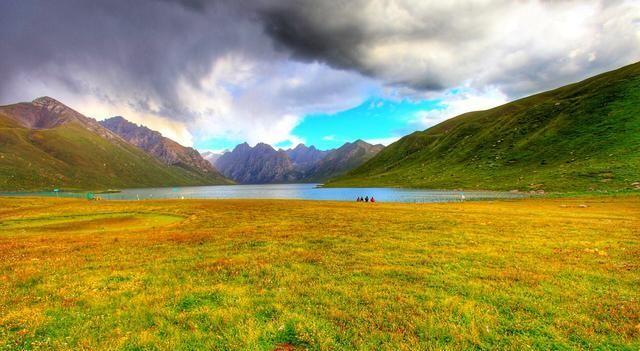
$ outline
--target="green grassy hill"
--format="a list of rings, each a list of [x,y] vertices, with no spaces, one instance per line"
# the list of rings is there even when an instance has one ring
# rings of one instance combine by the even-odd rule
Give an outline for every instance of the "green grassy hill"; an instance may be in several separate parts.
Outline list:
[[[390,145],[369,161],[346,175],[332,180],[327,186],[401,186],[450,189],[457,188],[470,189],[572,191],[605,190],[639,188],[640,176],[640,62],[571,85],[518,100],[489,110],[467,113],[446,121],[424,131],[411,134]]]
[[[0,190],[38,190],[55,188],[100,190],[110,188],[215,184],[229,182],[223,179],[216,180],[199,175],[176,166],[167,166],[142,150],[126,142],[100,126],[94,121],[82,116],[76,116],[77,112],[70,109],[49,113],[51,128],[31,128],[25,125],[27,119],[31,116],[41,115],[46,112],[41,106],[32,106],[28,103],[0,107]]]

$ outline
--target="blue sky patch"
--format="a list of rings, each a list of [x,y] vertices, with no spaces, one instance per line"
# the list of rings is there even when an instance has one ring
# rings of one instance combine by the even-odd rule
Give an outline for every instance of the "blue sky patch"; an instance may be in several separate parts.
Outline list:
[[[359,139],[367,140],[384,139],[403,136],[415,130],[420,129],[419,125],[415,124],[416,114],[421,111],[437,109],[442,108],[438,100],[424,100],[420,101],[375,99],[369,99],[357,107],[333,114],[313,114],[306,116],[300,124],[293,130],[293,134],[304,139],[308,145],[314,145],[320,149],[328,149],[338,147],[348,141],[350,142]]]
[[[319,114],[309,114],[293,129],[292,134],[304,140],[306,145],[313,145],[320,149],[329,149],[338,147],[346,142],[350,142],[360,139],[371,141],[380,140],[403,136],[424,127],[416,122],[416,115],[421,111],[435,110],[443,108],[440,99],[413,101],[408,99],[394,100],[379,98],[371,98],[366,100],[359,106],[332,114],[323,113]],[[196,148],[201,149],[218,150],[231,149],[245,140],[239,140],[223,138],[214,138],[206,140],[196,141]],[[295,146],[289,141],[284,141],[273,146],[281,148],[287,148]]]

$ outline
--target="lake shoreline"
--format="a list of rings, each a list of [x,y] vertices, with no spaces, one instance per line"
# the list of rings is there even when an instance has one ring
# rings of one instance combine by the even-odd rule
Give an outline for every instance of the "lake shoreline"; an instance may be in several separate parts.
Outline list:
[[[305,183],[303,184],[270,184],[178,187],[146,188],[138,188],[114,190],[103,192],[5,192],[0,194],[6,196],[25,196],[64,197],[106,200],[200,199],[265,199],[337,201],[350,202],[360,198],[384,202],[413,203],[420,202],[458,202],[463,201],[529,197],[530,194],[522,193],[490,191],[479,191],[394,188],[324,188],[315,183]]]

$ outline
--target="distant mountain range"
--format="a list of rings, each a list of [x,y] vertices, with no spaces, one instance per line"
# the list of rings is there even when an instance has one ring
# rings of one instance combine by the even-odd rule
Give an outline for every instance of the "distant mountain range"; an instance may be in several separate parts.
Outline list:
[[[215,164],[222,174],[231,179],[239,183],[248,184],[273,183],[282,183],[295,182],[300,178],[293,166],[293,163],[284,150],[277,151],[267,144],[261,143],[252,148],[246,142],[237,146],[230,152],[226,153],[219,157]]]
[[[343,174],[367,161],[384,148],[382,145],[372,145],[360,140],[352,143],[346,143],[339,148],[325,151],[318,150],[313,146],[308,147],[303,144],[299,144],[294,148],[286,150],[277,150],[267,144],[259,143],[254,148],[245,143],[236,146],[233,151],[225,153],[214,162],[215,167],[227,177],[239,183],[247,184],[278,183],[323,182],[330,178]]]
[[[329,182],[328,186],[401,186],[448,189],[461,188],[470,189],[570,191],[640,189],[640,62],[577,83],[515,101],[489,110],[467,113],[441,123],[424,131],[413,133],[388,146],[372,159],[345,175]]]
[[[0,190],[33,190],[59,188],[72,189],[97,189],[136,187],[227,184],[232,183],[201,159],[195,150],[184,148],[152,131],[133,128],[122,121],[114,120],[125,127],[114,132],[56,100],[48,97],[42,97],[29,102],[0,106]],[[118,134],[126,130],[133,133],[124,137]],[[139,144],[149,149],[144,150]],[[130,142],[124,138],[131,138]]]

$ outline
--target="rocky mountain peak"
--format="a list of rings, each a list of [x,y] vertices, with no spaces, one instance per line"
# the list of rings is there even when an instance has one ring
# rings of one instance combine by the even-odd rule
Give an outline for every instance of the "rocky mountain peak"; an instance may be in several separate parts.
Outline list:
[[[93,119],[85,116],[57,100],[47,96],[32,100],[31,102],[24,102],[12,105],[2,106],[1,108],[6,111],[7,115],[21,126],[30,129],[51,129],[71,123],[81,126],[108,139],[118,138],[117,136],[101,126]]]
[[[243,142],[245,143],[239,144],[234,148],[232,152],[244,152],[249,151],[252,149],[247,142]]]
[[[104,120],[107,121],[112,121],[112,123],[132,124],[135,124],[125,119],[124,117],[120,116],[115,116]]]
[[[285,152],[291,159],[294,164],[300,169],[305,170],[313,165],[322,159],[329,151],[321,151],[317,149],[313,146],[308,147],[302,143],[300,143],[294,148],[286,150]]]
[[[53,98],[47,96],[43,96],[33,100],[31,103],[34,106],[41,108],[50,112],[54,114],[61,115],[65,114],[64,119],[68,120],[73,119],[84,119],[77,117],[81,114],[67,106],[61,102]]]
[[[53,106],[51,107],[61,106],[65,107],[67,106],[63,104],[57,100],[48,96],[45,96],[34,99],[32,102],[34,105],[46,107]]]
[[[256,150],[271,151],[275,151],[275,150],[271,145],[264,143],[261,142],[257,144],[256,145],[254,148]]]
[[[219,157],[215,162],[215,166],[226,176],[238,182],[251,184],[262,183],[282,183],[293,182],[297,180],[299,176],[290,159],[284,151],[277,151],[270,145],[263,143],[258,143],[252,149],[247,143],[243,143],[236,146],[232,152],[228,152]]]

